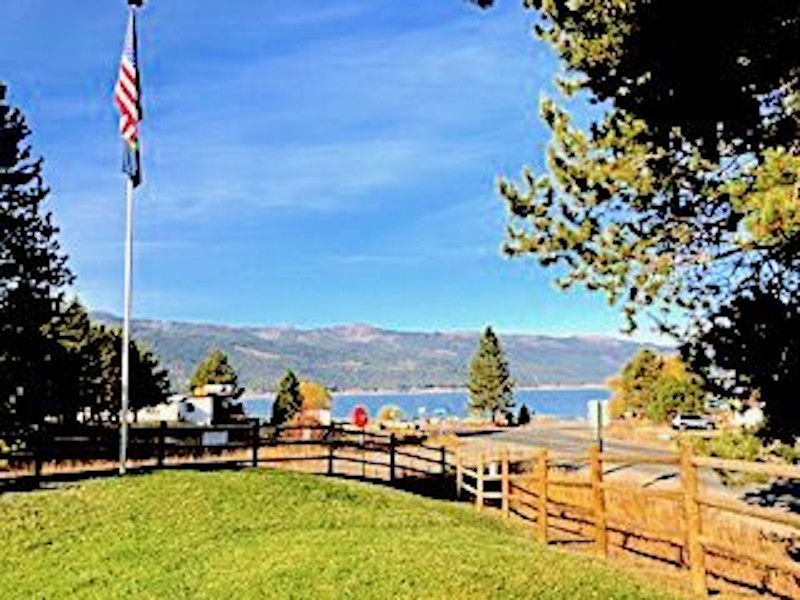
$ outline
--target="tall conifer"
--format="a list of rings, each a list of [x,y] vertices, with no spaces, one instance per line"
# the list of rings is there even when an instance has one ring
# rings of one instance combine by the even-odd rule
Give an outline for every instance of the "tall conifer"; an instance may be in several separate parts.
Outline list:
[[[298,379],[292,370],[287,370],[279,385],[279,389],[273,404],[272,421],[272,425],[282,425],[288,421],[302,409],[302,397],[300,391],[300,384]]]
[[[480,340],[479,347],[470,364],[469,397],[469,408],[475,411],[491,413],[493,420],[500,414],[505,413],[514,406],[513,390],[514,384],[510,374],[508,362],[498,339],[491,327],[487,327]]]
[[[238,388],[238,376],[235,369],[230,363],[227,355],[220,350],[216,349],[211,351],[205,359],[197,366],[195,371],[190,380],[190,387],[193,389],[209,384],[229,384],[234,386],[234,388]]]
[[[28,140],[30,131],[21,112],[6,103],[4,85],[0,82],[0,437],[10,441],[22,439],[33,424],[40,423],[57,398],[59,391],[55,382],[61,348],[52,336],[47,335],[46,331],[56,317],[64,288],[73,278],[66,266],[67,256],[61,252],[56,236],[58,229],[53,223],[51,214],[43,205],[49,192],[42,179],[42,160],[33,156]]]

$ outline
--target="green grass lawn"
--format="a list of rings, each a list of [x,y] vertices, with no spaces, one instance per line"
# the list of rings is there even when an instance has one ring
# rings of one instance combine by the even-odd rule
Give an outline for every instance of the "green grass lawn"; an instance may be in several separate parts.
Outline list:
[[[238,472],[169,472],[119,479],[97,480],[64,490],[0,496],[0,597],[4,599],[116,598],[283,598],[448,598],[610,599],[667,598],[672,596],[599,561],[546,549],[498,518],[476,515],[471,507],[421,498],[389,489],[286,472],[249,470]]]

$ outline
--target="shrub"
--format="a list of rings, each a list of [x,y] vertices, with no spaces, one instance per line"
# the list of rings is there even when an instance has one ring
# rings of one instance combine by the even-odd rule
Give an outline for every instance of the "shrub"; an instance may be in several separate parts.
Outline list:
[[[520,426],[530,423],[531,417],[530,412],[526,405],[523,404],[520,409],[517,419],[517,425]]]
[[[765,451],[761,440],[754,434],[750,432],[726,431],[716,437],[705,439],[696,439],[695,444],[695,450],[704,455],[728,459],[735,459],[753,461],[759,459]]]
[[[762,460],[769,454],[761,439],[752,432],[727,431],[718,436],[708,439],[696,439],[693,446],[697,452],[703,455],[721,458],[751,461]],[[740,486],[752,483],[765,483],[768,479],[766,475],[751,474],[733,471],[717,470],[724,485],[729,486]]]
[[[377,420],[380,422],[385,422],[398,421],[402,419],[402,410],[398,406],[389,404],[391,405],[385,405],[381,407],[378,413]]]

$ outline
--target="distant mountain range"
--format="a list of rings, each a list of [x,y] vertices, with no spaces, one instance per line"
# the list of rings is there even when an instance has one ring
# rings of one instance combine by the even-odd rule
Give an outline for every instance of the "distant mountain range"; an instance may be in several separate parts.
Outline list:
[[[463,387],[468,379],[468,364],[478,345],[480,332],[437,333],[389,331],[366,325],[350,325],[306,330],[290,327],[238,327],[222,325],[146,320],[135,320],[132,324],[133,338],[148,345],[169,370],[176,390],[185,391],[194,368],[214,347],[224,351],[238,371],[241,382],[249,395],[273,391],[287,368],[291,368],[302,378],[314,379],[333,389],[401,389],[435,387]],[[575,385],[599,383],[618,372],[643,344],[599,336],[554,337],[537,335],[499,335],[515,380],[519,386],[552,385]],[[91,313],[94,320],[109,325],[120,325],[120,318],[106,313]]]

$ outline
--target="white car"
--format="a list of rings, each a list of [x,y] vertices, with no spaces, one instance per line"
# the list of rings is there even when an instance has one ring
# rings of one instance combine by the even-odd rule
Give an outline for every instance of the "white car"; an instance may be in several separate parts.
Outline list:
[[[708,417],[704,415],[694,414],[677,414],[672,420],[672,428],[679,430],[696,429],[707,430],[711,430],[715,428],[714,422]]]

